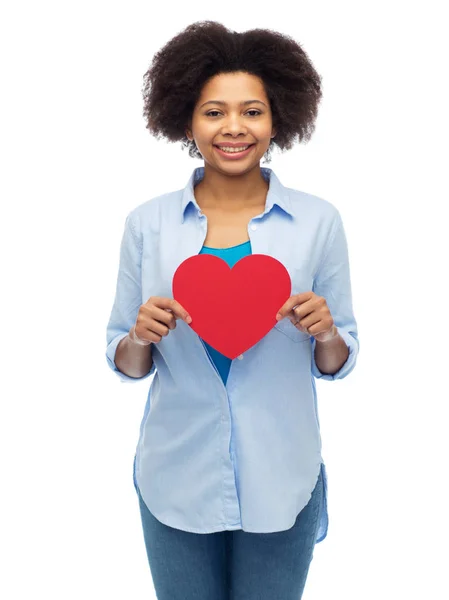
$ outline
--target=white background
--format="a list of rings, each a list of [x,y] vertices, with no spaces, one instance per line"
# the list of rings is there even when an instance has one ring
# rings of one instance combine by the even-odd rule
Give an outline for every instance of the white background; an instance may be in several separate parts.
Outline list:
[[[329,476],[329,537],[316,546],[303,599],[310,600],[342,598],[346,600],[447,599],[448,469],[447,417],[449,353],[447,267],[448,151],[447,34],[441,2],[284,2],[168,3],[79,1],[75,2],[22,2],[3,7],[0,20],[1,88],[1,404],[1,597],[6,600],[41,598],[45,600],[155,598],[131,472],[149,381],[123,386],[105,363],[106,327],[114,297],[121,237],[127,212],[152,197],[184,187],[193,169],[204,164],[181,150],[181,146],[152,139],[143,121],[142,78],[156,50],[193,21],[211,19],[239,31],[263,26],[289,34],[303,46],[323,79],[323,97],[313,140],[284,154],[275,153],[270,165],[284,185],[326,198],[341,211],[349,246],[354,311],[359,326],[360,354],[355,370],[344,380],[317,383],[324,458]]]

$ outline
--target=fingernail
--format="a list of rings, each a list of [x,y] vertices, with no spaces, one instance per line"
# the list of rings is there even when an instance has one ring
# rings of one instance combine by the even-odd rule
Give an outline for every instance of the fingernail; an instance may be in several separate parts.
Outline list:
[[[276,316],[276,320],[277,320],[279,321],[282,317],[282,315],[278,313]]]
[[[192,321],[192,319],[189,315],[186,319],[186,321],[189,325]]]

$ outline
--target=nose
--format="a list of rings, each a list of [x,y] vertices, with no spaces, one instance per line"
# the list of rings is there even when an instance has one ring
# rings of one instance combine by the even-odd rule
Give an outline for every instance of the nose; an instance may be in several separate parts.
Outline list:
[[[241,117],[237,115],[228,115],[222,129],[223,134],[228,133],[232,134],[232,136],[236,136],[240,134],[246,135],[247,131],[246,127],[243,123]]]

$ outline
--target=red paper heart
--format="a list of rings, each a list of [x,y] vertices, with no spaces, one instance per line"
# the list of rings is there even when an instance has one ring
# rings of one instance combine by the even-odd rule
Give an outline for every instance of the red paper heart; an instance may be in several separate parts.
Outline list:
[[[261,254],[253,254],[240,259],[231,269],[223,259],[207,253],[190,257],[181,263],[174,274],[172,286],[173,296],[188,312],[192,318],[191,327],[204,341],[221,353],[232,360],[253,346],[269,332],[277,322],[276,317],[277,312],[291,295],[291,280],[288,272],[282,263],[270,256]]]

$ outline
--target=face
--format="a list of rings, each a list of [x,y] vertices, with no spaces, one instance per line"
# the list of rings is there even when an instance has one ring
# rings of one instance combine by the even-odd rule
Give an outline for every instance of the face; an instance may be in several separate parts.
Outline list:
[[[205,162],[215,169],[228,174],[237,173],[241,174],[250,170],[259,163],[269,146],[271,139],[275,134],[275,130],[272,126],[272,115],[270,105],[260,78],[243,72],[217,74],[203,86],[200,97],[195,105],[190,126],[186,131],[187,137],[195,142]],[[227,153],[218,149],[216,145],[227,144],[249,145],[248,150],[238,153]]]

